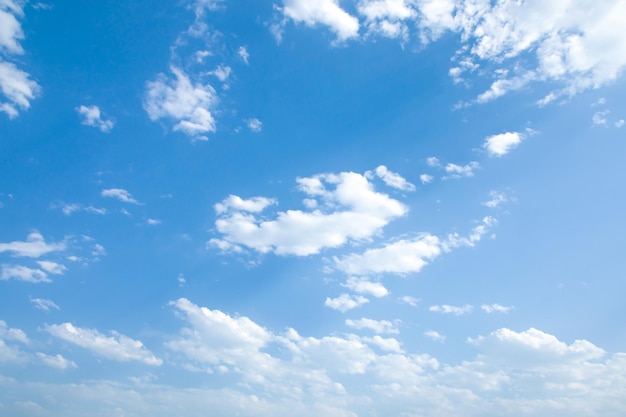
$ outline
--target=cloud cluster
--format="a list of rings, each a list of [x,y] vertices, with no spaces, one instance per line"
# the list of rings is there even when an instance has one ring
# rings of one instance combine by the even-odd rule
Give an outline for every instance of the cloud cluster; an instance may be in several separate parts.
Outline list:
[[[30,106],[30,102],[38,96],[41,89],[39,85],[30,78],[30,74],[20,69],[10,61],[14,55],[19,55],[25,53],[19,41],[25,39],[20,20],[24,15],[21,1],[7,0],[0,0],[0,90],[2,94],[0,98],[0,112],[5,112],[11,119],[19,116],[19,110],[27,110]]]
[[[76,108],[77,113],[82,117],[82,124],[84,125],[98,128],[102,132],[106,133],[110,132],[114,125],[113,121],[109,119],[109,120],[103,118],[99,107],[94,105],[90,106],[82,105]]]
[[[284,7],[279,9],[287,20],[303,22],[309,26],[324,25],[336,33],[338,41],[371,36],[383,36],[407,42],[411,37],[416,38],[423,44],[436,40],[448,32],[459,34],[463,44],[454,57],[456,65],[449,70],[456,84],[465,80],[463,74],[475,72],[482,67],[496,66],[495,79],[489,89],[477,97],[475,102],[484,103],[534,82],[557,82],[562,86],[538,101],[542,106],[564,95],[572,95],[589,88],[596,88],[617,80],[626,66],[626,33],[620,17],[626,15],[626,4],[619,0],[604,1],[600,5],[584,0],[530,1],[516,2],[505,0],[354,0],[340,4],[333,0],[283,0]]]
[[[311,177],[297,179],[298,189],[306,195],[308,207],[317,207],[309,211],[297,210],[279,211],[274,220],[267,220],[263,217],[255,215],[276,201],[263,197],[255,197],[246,201],[237,196],[231,196],[215,206],[218,217],[215,223],[217,231],[222,234],[222,239],[213,239],[208,243],[219,248],[237,248],[246,247],[262,253],[303,256],[315,254],[326,248],[335,248],[343,245],[350,241],[363,241],[377,233],[392,220],[406,214],[408,210],[405,205],[387,195],[376,191],[366,176],[352,172],[344,172],[337,174],[322,174]]]

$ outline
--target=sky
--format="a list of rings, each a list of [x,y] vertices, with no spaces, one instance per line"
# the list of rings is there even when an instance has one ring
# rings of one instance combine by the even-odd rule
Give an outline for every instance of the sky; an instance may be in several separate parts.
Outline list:
[[[44,1],[0,0],[0,416],[88,416],[142,417],[247,416],[409,417],[426,416],[626,416],[626,257],[626,188],[626,76],[625,0],[310,0]]]

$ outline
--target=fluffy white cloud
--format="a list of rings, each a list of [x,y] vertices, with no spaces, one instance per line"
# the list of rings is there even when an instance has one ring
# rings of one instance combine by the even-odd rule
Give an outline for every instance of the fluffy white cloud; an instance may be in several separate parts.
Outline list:
[[[359,26],[359,22],[357,18],[351,15],[341,8],[337,0],[283,0],[284,7],[281,10],[285,17],[291,19],[297,23],[303,23],[309,26],[314,26],[320,24],[329,27],[332,31],[336,33],[338,41],[343,41],[358,36]]]
[[[221,65],[219,65],[216,69],[208,73],[213,75],[218,78],[221,82],[225,82],[231,74],[232,70],[229,66]]]
[[[357,329],[368,329],[380,334],[385,333],[394,334],[398,334],[399,331],[395,323],[387,320],[377,320],[366,318],[356,320],[346,319],[345,324],[350,327]]]
[[[32,268],[20,265],[2,265],[1,268],[0,280],[4,280],[15,279],[19,281],[34,283],[40,283],[44,282],[47,283],[51,282],[47,275],[42,269]]]
[[[39,352],[37,352],[36,355],[41,361],[44,365],[58,369],[63,370],[70,368],[77,368],[76,363],[63,357],[62,355],[58,354],[53,356],[49,355]]]
[[[518,132],[508,132],[491,136],[486,139],[482,147],[486,149],[490,157],[501,157],[507,154],[518,146],[524,138],[524,136]]]
[[[439,305],[434,305],[429,307],[429,311],[434,312],[438,312],[444,314],[453,314],[459,316],[467,314],[473,312],[473,306],[467,304],[463,306]]]
[[[217,104],[218,98],[215,90],[210,84],[193,83],[183,70],[172,66],[170,69],[175,78],[169,78],[163,74],[159,74],[156,81],[148,82],[144,106],[151,120],[166,118],[174,119],[176,123],[173,128],[174,131],[181,131],[194,139],[207,140],[207,133],[216,131],[216,125],[215,120],[211,112]]]
[[[112,188],[110,189],[104,189],[100,192],[102,197],[114,198],[126,203],[135,204],[141,204],[137,200],[133,198],[131,194],[127,190],[116,188]]]
[[[508,313],[509,311],[513,309],[513,307],[511,306],[505,306],[498,304],[492,304],[490,305],[484,304],[480,306],[482,310],[489,314],[496,312],[504,313]]]
[[[0,339],[2,340],[15,341],[19,342],[23,344],[28,344],[29,340],[25,333],[22,330],[14,328],[9,328],[6,322],[0,319]]]
[[[249,53],[246,48],[247,47],[242,46],[238,48],[237,53],[239,55],[246,65],[249,64]]]
[[[434,341],[439,342],[444,342],[446,338],[446,336],[441,334],[438,332],[433,330],[429,330],[424,333],[424,336]]]
[[[60,310],[60,307],[55,303],[52,300],[39,298],[35,298],[30,300],[31,303],[38,309],[44,311],[50,311],[50,309],[53,309]]]
[[[277,200],[263,197],[255,197],[245,200],[235,195],[231,195],[219,203],[215,204],[214,208],[217,214],[220,215],[230,212],[234,212],[238,211],[245,212],[258,213],[262,211],[266,208],[271,205],[277,204]]]
[[[325,305],[330,308],[344,312],[358,307],[369,302],[369,300],[362,296],[357,296],[346,294],[342,294],[338,297],[334,298],[326,298]]]
[[[255,118],[251,118],[251,119],[246,120],[246,124],[251,131],[254,132],[260,132],[262,129],[262,123],[259,119]]]
[[[416,307],[420,300],[420,299],[417,298],[412,296],[403,296],[398,298],[398,301],[403,302],[401,303],[407,304],[413,307]]]
[[[142,342],[130,338],[115,331],[111,332],[111,336],[107,336],[94,329],[76,327],[70,323],[64,323],[57,325],[46,325],[45,330],[56,337],[91,351],[97,355],[104,357],[111,360],[124,362],[131,361],[138,361],[148,365],[157,366],[162,365],[162,360],[154,356],[150,351],[146,349]]]
[[[483,205],[490,208],[495,208],[508,201],[509,201],[508,197],[504,194],[496,191],[490,191],[489,196],[490,199],[487,201],[482,203],[482,206]]]
[[[404,178],[398,174],[388,170],[386,166],[382,165],[375,169],[374,173],[387,185],[394,188],[405,191],[415,191],[415,186],[409,182]],[[370,171],[365,175],[371,178],[373,175]]]
[[[427,184],[431,183],[434,179],[435,178],[431,175],[427,174],[421,174],[419,178],[422,183],[423,184]]]
[[[42,235],[38,232],[32,232],[27,237],[26,241],[16,241],[8,243],[0,243],[0,253],[5,252],[9,252],[18,257],[26,257],[37,258],[43,255],[53,252],[63,251],[67,248],[65,242],[50,243],[46,243]]]
[[[425,232],[411,239],[403,239],[389,243],[380,248],[368,249],[361,253],[354,253],[340,257],[333,257],[334,268],[349,275],[365,276],[375,274],[382,274],[386,273],[403,275],[418,272],[431,261],[443,253],[459,247],[468,246],[474,246],[497,221],[491,217],[485,217],[478,225],[474,227],[468,236],[461,236],[456,233],[450,234],[444,239]]]
[[[26,345],[30,343],[29,339],[22,330],[8,327],[5,321],[0,320],[0,364],[5,363],[20,363],[28,361],[28,355],[20,350],[19,346],[12,344],[8,344],[5,342],[17,342]]]
[[[19,20],[23,15],[22,2],[7,0],[2,0],[0,3],[0,90],[7,101],[0,101],[0,111],[5,113],[11,118],[17,117],[19,113],[18,109],[27,110],[30,106],[30,101],[34,99],[40,92],[40,86],[34,81],[30,79],[30,75],[16,67],[13,63],[5,62],[1,56],[9,56],[15,54],[22,54],[23,50],[20,43],[24,36]]]
[[[114,125],[114,121],[110,120],[103,119],[99,107],[94,105],[90,106],[81,105],[75,109],[83,118],[82,123],[84,125],[95,127],[101,131],[106,133],[110,132]]]
[[[380,282],[372,282],[365,278],[350,277],[345,283],[341,285],[352,290],[357,293],[364,294],[368,294],[378,298],[386,296],[390,293]]]
[[[232,245],[241,245],[263,253],[289,254],[303,256],[319,253],[322,249],[339,247],[350,241],[366,240],[379,231],[393,219],[405,215],[408,210],[406,206],[384,194],[375,191],[372,185],[365,176],[351,172],[343,172],[339,174],[322,174],[311,177],[297,179],[299,190],[305,193],[309,199],[322,201],[325,210],[317,209],[312,211],[290,210],[283,212],[278,212],[275,220],[267,220],[253,216],[250,208],[261,210],[275,200],[260,197],[246,201],[233,195],[215,207],[220,216],[215,223],[217,231],[223,234],[222,239],[214,239],[209,242],[218,247],[220,241],[225,241]]]
[[[473,161],[465,165],[458,165],[453,163],[449,163],[445,166],[445,170],[448,175],[443,178],[445,179],[454,179],[464,177],[472,177],[474,174],[474,170],[480,167],[478,162]]]

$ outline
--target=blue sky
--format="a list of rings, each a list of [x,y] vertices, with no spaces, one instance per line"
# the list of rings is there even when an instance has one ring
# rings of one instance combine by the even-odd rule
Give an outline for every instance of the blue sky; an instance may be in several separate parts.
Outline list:
[[[626,414],[626,333],[624,325],[626,198],[624,193],[626,28],[624,1],[343,0],[92,2],[0,0],[0,415],[13,416],[382,416],[621,416]]]

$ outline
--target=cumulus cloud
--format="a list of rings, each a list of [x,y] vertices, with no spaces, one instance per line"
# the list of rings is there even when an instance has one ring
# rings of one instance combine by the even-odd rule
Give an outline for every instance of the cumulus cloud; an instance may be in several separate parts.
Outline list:
[[[26,241],[16,241],[8,243],[0,243],[0,253],[5,252],[9,252],[13,254],[13,256],[20,257],[38,258],[49,253],[63,251],[67,248],[65,242],[50,243],[46,243],[42,235],[38,232],[32,232],[27,236]]]
[[[247,66],[248,63],[249,65],[249,52],[248,52],[246,47],[242,46],[238,48],[237,53]]]
[[[501,157],[507,154],[514,149],[520,144],[524,137],[520,132],[507,132],[500,134],[491,136],[486,139],[482,147],[488,152],[489,157]]]
[[[439,342],[444,342],[446,338],[446,336],[441,334],[438,332],[433,330],[429,330],[424,333],[424,336],[434,341]]]
[[[345,283],[341,285],[352,290],[357,293],[371,295],[375,297],[380,298],[388,295],[389,291],[379,282],[374,282],[370,281],[365,278],[350,277]]]
[[[63,356],[59,354],[53,355],[55,356],[45,354],[40,352],[36,352],[36,357],[39,358],[42,363],[50,367],[58,369],[63,370],[70,368],[77,368],[76,363],[63,357]]]
[[[373,186],[364,175],[352,172],[343,172],[339,174],[322,174],[311,177],[297,179],[298,187],[307,197],[321,202],[323,207],[310,211],[292,210],[278,212],[274,220],[267,220],[263,217],[256,217],[253,210],[261,211],[275,200],[262,197],[246,200],[233,195],[215,207],[219,216],[215,223],[217,231],[223,235],[221,239],[212,239],[209,244],[219,247],[220,242],[226,242],[230,245],[244,246],[262,253],[272,252],[277,254],[304,256],[318,253],[325,248],[335,248],[343,245],[350,241],[358,241],[370,238],[392,220],[406,214],[408,210],[405,205],[383,193],[376,192]]]
[[[335,298],[331,298],[327,297],[325,301],[325,305],[330,308],[344,312],[358,307],[369,302],[369,300],[363,296],[357,295],[341,294],[340,296]]]
[[[9,265],[3,264],[1,267],[0,280],[4,280],[15,279],[19,281],[34,283],[47,283],[51,282],[46,272],[40,269],[27,267],[22,265]]]
[[[413,307],[416,307],[420,300],[418,298],[411,296],[403,296],[398,298],[398,300],[402,303],[407,304]]]
[[[387,320],[377,320],[366,318],[356,320],[346,319],[345,324],[350,327],[361,330],[362,329],[367,329],[379,334],[385,333],[394,334],[398,334],[399,331],[395,323]]]
[[[19,363],[23,363],[28,361],[28,355],[21,350],[19,346],[14,344],[13,341],[27,346],[30,342],[25,333],[20,329],[8,327],[5,321],[0,320],[0,364],[5,363],[10,363],[14,364]]]
[[[303,23],[308,26],[325,25],[335,33],[338,41],[344,41],[348,39],[358,37],[359,23],[358,19],[341,8],[337,0],[283,0],[283,6],[280,10],[286,18],[290,19],[297,23]]]
[[[35,81],[31,80],[30,75],[12,63],[5,60],[13,55],[18,55],[24,52],[19,42],[25,38],[20,21],[23,16],[22,2],[3,0],[0,4],[0,90],[5,101],[0,100],[0,112],[4,112],[12,119],[19,115],[19,109],[26,110],[30,107],[30,102],[40,94],[40,87]]]
[[[468,304],[462,306],[440,305],[434,305],[429,307],[429,311],[434,312],[445,314],[453,314],[459,316],[467,314],[473,312],[473,306]]]
[[[98,106],[93,105],[89,106],[82,105],[76,108],[77,113],[82,116],[82,124],[88,126],[96,127],[102,132],[106,133],[110,132],[114,125],[113,121],[102,118],[101,112]]]
[[[51,310],[52,309],[60,310],[60,307],[55,303],[52,300],[39,298],[33,298],[35,299],[30,299],[30,302],[38,309],[46,312]]]
[[[427,174],[421,174],[420,177],[419,177],[422,184],[427,184],[431,183],[434,179],[435,178],[431,175]]]
[[[146,94],[144,102],[144,108],[151,120],[165,119],[173,119],[175,123],[173,130],[183,132],[194,139],[207,140],[206,133],[216,132],[216,122],[211,112],[219,101],[215,90],[210,84],[193,83],[187,74],[181,69],[172,66],[170,70],[174,77],[168,77],[164,74],[160,74],[156,81],[148,82],[146,86]]]
[[[134,361],[138,361],[148,365],[157,366],[162,365],[162,360],[154,356],[150,351],[146,349],[142,342],[130,338],[115,331],[111,332],[111,336],[107,336],[94,329],[83,328],[77,327],[70,323],[64,323],[57,325],[48,325],[44,328],[51,335],[86,349],[97,355],[111,360],[123,362]]]
[[[421,234],[411,239],[403,239],[389,243],[379,248],[368,249],[361,253],[354,253],[338,257],[333,257],[334,267],[338,270],[350,275],[365,276],[373,274],[381,274],[386,273],[403,275],[419,272],[423,267],[443,253],[462,246],[474,246],[496,222],[492,217],[486,217],[465,236],[461,236],[456,233],[451,234],[443,238],[427,233]]]
[[[473,161],[465,165],[458,165],[453,163],[449,163],[445,166],[445,170],[447,174],[443,179],[455,179],[465,177],[474,177],[474,170],[480,167],[478,162]]]
[[[251,118],[251,119],[246,120],[246,124],[251,131],[254,132],[259,133],[262,129],[262,123],[259,119],[255,118]]]
[[[133,198],[131,194],[127,190],[116,188],[109,189],[104,189],[100,192],[102,197],[114,198],[118,200],[123,202],[137,205],[140,204],[137,200]]]
[[[508,313],[509,311],[513,309],[513,307],[511,306],[505,306],[498,304],[492,304],[490,305],[484,304],[480,306],[482,310],[489,314],[496,312],[503,313]]]
[[[415,191],[415,186],[409,182],[404,178],[398,174],[388,170],[386,166],[382,165],[374,170],[375,175],[382,179],[385,184],[393,188],[405,191]],[[371,178],[374,175],[370,172],[366,173],[366,175]]]
[[[495,208],[508,201],[509,201],[508,197],[503,193],[502,193],[495,191],[490,191],[489,196],[489,200],[486,201],[481,204],[483,205],[490,208]]]

